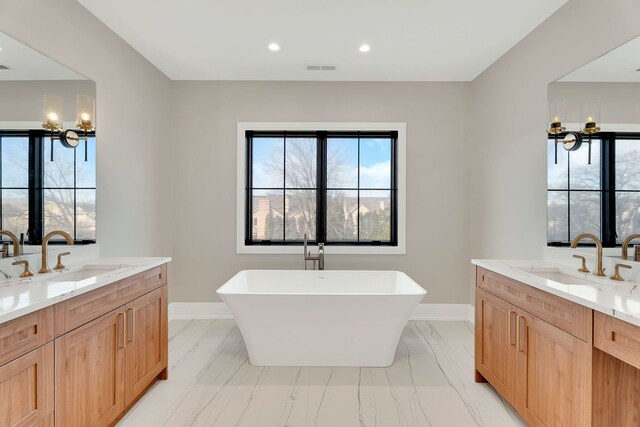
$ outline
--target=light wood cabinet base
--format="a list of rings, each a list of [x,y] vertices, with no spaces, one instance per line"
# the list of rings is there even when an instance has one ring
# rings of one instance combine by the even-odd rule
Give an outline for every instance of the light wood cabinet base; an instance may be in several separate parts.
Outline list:
[[[0,427],[109,427],[115,424],[157,380],[167,379],[168,330],[166,264],[26,315],[0,325]]]

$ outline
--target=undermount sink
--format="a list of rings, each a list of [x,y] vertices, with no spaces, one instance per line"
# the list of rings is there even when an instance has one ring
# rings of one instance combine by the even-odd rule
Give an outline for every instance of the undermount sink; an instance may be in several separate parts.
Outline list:
[[[55,276],[50,278],[50,281],[61,282],[61,281],[70,282],[75,282],[84,280],[99,276],[124,267],[120,265],[87,265],[75,271],[71,272],[60,272]]]
[[[554,267],[515,267],[516,270],[544,278],[556,282],[567,285],[594,285],[595,283],[582,278],[567,274],[558,268]]]

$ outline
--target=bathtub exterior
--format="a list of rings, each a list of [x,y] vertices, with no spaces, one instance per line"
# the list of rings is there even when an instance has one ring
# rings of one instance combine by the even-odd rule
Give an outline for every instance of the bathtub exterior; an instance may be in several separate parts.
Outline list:
[[[404,273],[387,271],[324,271],[246,270],[240,272],[219,289],[218,293],[231,311],[243,335],[251,364],[258,366],[332,366],[383,367],[391,365],[401,333],[409,317],[426,292]]]

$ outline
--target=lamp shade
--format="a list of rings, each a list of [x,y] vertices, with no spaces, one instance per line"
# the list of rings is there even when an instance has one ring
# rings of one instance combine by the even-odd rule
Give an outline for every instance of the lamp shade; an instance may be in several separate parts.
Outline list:
[[[565,116],[566,102],[564,98],[556,98],[548,100],[549,123],[562,123],[566,118]]]
[[[91,96],[85,95],[77,95],[76,100],[76,123],[77,127],[85,131],[93,131],[95,128],[95,98]]]
[[[43,127],[50,130],[57,130],[61,128],[63,123],[63,101],[62,97],[53,95],[44,95],[43,110]]]
[[[600,123],[600,98],[592,98],[588,99],[582,100],[580,106],[581,110],[581,114],[580,121],[586,125],[592,123],[594,124],[594,126]]]

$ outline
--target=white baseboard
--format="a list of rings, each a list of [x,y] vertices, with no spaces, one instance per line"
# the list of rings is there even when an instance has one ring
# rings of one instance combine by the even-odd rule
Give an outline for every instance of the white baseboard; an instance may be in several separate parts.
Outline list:
[[[169,304],[169,320],[180,319],[232,319],[233,317],[226,305],[222,302],[209,302],[205,303],[197,302],[191,303],[177,302]],[[469,304],[419,304],[410,319],[411,320],[464,321],[474,322],[474,307]]]

